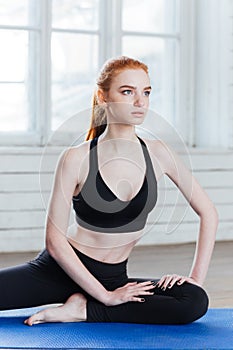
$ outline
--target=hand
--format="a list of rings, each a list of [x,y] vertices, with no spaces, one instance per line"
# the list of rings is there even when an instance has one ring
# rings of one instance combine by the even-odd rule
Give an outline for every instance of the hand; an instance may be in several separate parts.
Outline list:
[[[184,284],[182,283],[187,282],[200,286],[192,277],[188,277],[175,274],[171,274],[173,275],[165,275],[157,282],[156,287],[160,288],[165,291],[167,287],[169,289],[171,289],[176,283],[178,286]]]
[[[108,294],[107,299],[105,303],[106,306],[112,306],[121,304],[132,301],[135,302],[143,302],[146,300],[143,298],[137,296],[141,295],[153,295],[154,293],[149,291],[155,288],[155,283],[152,281],[148,281],[144,282],[136,283],[138,282],[132,282],[128,283],[122,287],[120,287],[113,291],[108,291]]]

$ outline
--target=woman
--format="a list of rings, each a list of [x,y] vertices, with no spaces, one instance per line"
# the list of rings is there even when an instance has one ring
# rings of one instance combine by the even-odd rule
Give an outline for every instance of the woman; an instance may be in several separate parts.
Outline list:
[[[98,88],[95,94],[91,126],[85,142],[64,152],[60,158],[57,166],[47,219],[46,230],[46,248],[36,259],[21,266],[2,270],[0,274],[1,296],[1,309],[20,308],[62,302],[61,306],[48,308],[28,318],[24,323],[28,325],[45,322],[119,322],[165,324],[182,324],[195,321],[206,313],[208,306],[208,298],[201,286],[205,279],[214,244],[218,218],[216,210],[209,198],[178,157],[160,140],[143,140],[135,134],[135,126],[143,122],[149,105],[150,85],[147,66],[139,61],[123,56],[106,62],[97,81]],[[189,276],[165,275],[158,280],[146,280],[127,278],[127,262],[130,252],[142,235],[148,214],[156,206],[157,192],[157,182],[164,174],[168,175],[188,199],[192,182],[191,206],[200,217],[200,230],[194,262]],[[71,201],[76,213],[77,225],[68,229]]]

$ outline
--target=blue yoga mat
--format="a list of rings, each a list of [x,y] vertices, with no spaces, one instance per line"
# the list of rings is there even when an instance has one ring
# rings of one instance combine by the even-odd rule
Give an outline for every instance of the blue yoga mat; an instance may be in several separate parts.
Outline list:
[[[233,309],[209,309],[206,315],[199,320],[191,324],[177,326],[169,325],[152,325],[113,323],[54,323],[40,324],[30,327],[23,324],[24,318],[39,310],[35,309],[30,309],[16,310],[8,312],[0,312],[0,348],[5,349],[117,349],[219,349],[233,349]]]

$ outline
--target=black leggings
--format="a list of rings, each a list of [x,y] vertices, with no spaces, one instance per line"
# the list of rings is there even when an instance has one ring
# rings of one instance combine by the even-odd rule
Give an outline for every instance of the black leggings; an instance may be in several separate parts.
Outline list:
[[[208,307],[208,297],[203,289],[195,285],[189,283],[185,283],[180,286],[175,285],[170,289],[162,290],[156,287],[154,289],[154,295],[144,296],[146,302],[129,302],[115,306],[106,306],[91,296],[86,292],[69,277],[49,254],[47,250],[43,250],[35,259],[22,265],[17,266],[0,270],[0,310],[32,307],[46,304],[63,303],[74,293],[83,293],[87,299],[87,322],[118,322],[152,324],[183,324],[192,322],[203,316],[206,312]],[[75,252],[85,266],[102,284],[108,290],[113,290],[130,282],[136,281],[140,282],[152,279],[127,278],[127,260],[120,263],[108,263],[97,261],[74,249]]]

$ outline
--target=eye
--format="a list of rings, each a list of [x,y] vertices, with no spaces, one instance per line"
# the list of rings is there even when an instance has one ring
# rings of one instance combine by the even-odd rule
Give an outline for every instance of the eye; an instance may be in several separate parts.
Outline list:
[[[128,90],[123,90],[122,93],[124,95],[129,95],[133,94],[133,90],[127,89]]]
[[[151,92],[149,89],[148,91],[144,91],[145,96],[149,96]]]

